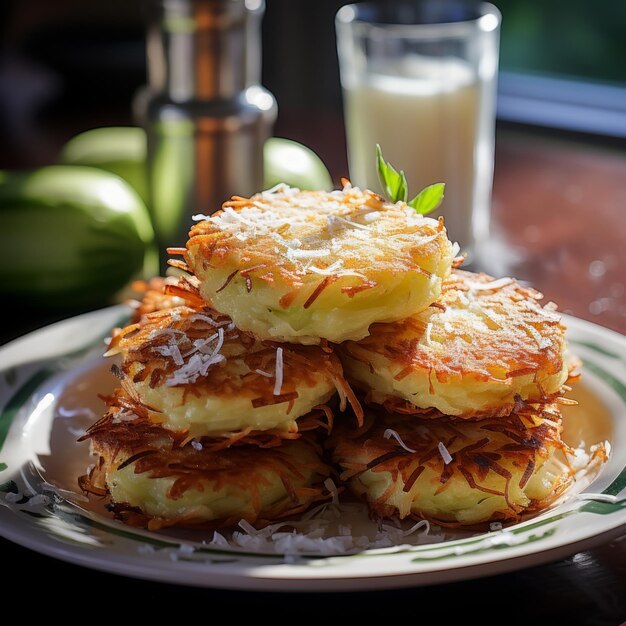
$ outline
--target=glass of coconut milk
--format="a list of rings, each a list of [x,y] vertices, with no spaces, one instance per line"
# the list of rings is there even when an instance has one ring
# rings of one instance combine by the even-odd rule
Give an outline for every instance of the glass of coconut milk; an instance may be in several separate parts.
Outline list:
[[[343,90],[350,177],[352,184],[381,192],[376,165],[375,146],[380,143],[385,159],[406,173],[410,198],[428,184],[446,182],[444,199],[437,213],[443,215],[451,240],[458,241],[470,264],[488,237],[494,149],[495,97],[501,15],[497,8],[487,3],[447,0],[414,0],[410,2],[392,1],[346,5],[337,12],[336,27],[341,79]]]

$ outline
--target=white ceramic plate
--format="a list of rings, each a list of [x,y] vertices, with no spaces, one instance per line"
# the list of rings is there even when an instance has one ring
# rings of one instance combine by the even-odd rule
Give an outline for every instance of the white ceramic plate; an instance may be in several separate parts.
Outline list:
[[[571,348],[584,360],[583,381],[578,386],[579,407],[566,416],[566,442],[575,445],[607,440],[611,443],[611,458],[589,486],[572,490],[561,503],[539,516],[504,529],[481,534],[448,533],[439,541],[431,535],[428,542],[333,556],[301,556],[295,559],[276,554],[246,552],[229,547],[219,548],[203,543],[198,533],[153,533],[124,526],[110,518],[102,504],[83,502],[76,480],[90,462],[87,444],[76,444],[77,435],[95,419],[102,406],[96,395],[111,390],[113,383],[102,358],[103,340],[114,326],[124,323],[130,312],[125,306],[118,306],[70,319],[31,334],[0,349],[0,534],[12,541],[54,557],[101,570],[161,581],[212,587],[288,591],[377,589],[436,583],[493,574],[560,558],[608,539],[624,530],[626,519],[626,337],[577,319],[565,316]]]

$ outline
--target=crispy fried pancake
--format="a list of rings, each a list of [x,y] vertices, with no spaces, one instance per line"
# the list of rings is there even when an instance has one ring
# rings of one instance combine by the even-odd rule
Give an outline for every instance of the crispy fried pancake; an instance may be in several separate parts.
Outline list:
[[[112,339],[109,355],[120,353],[122,358],[120,373],[123,387],[130,397],[152,408],[152,419],[172,430],[185,432],[189,436],[229,437],[235,434],[263,431],[281,432],[286,435],[298,433],[298,418],[310,413],[314,407],[325,404],[339,390],[344,405],[347,395],[359,409],[349,387],[343,378],[341,364],[332,351],[315,346],[276,346],[259,341],[235,328],[230,319],[206,307],[177,306],[141,315],[139,322],[117,332]]]
[[[443,279],[449,274],[455,249],[448,239],[442,222],[421,216],[404,203],[391,204],[372,192],[346,186],[341,192],[303,192],[283,186],[247,198],[235,197],[214,214],[192,228],[184,257],[187,264],[201,281],[201,294],[214,308],[231,317],[237,327],[264,339],[313,345],[325,339],[335,342],[365,337],[372,322],[399,320],[425,308],[439,296]]]
[[[80,484],[85,491],[101,496],[109,493],[114,504],[114,510],[119,518],[132,524],[145,525],[152,529],[167,526],[188,526],[201,524],[214,527],[235,525],[242,519],[257,525],[299,513],[307,509],[310,504],[327,496],[323,483],[331,470],[321,459],[318,448],[313,439],[306,435],[297,441],[286,441],[279,447],[263,448],[253,445],[241,445],[214,451],[195,440],[185,445],[177,435],[124,408],[113,406],[107,415],[93,426],[83,439],[90,439],[93,452],[99,456],[99,460],[89,475],[81,477]]]
[[[562,452],[570,450],[560,439],[561,418],[557,405],[525,405],[509,417],[489,418],[479,421],[461,421],[446,417],[433,420],[423,420],[385,412],[381,407],[367,409],[364,429],[355,430],[338,423],[328,443],[334,461],[342,467],[341,478],[356,495],[366,500],[375,515],[383,517],[398,514],[401,519],[410,516],[422,517],[444,523],[467,525],[514,518],[523,512],[536,512],[548,506],[571,482],[571,474]]]
[[[399,322],[373,325],[370,336],[358,342],[348,342],[339,348],[346,374],[351,381],[369,391],[369,400],[410,412],[412,406],[421,409],[435,408],[443,413],[465,418],[509,414],[518,398],[532,401],[549,401],[558,394],[568,375],[564,356],[565,330],[553,305],[540,306],[541,295],[509,278],[495,280],[487,275],[455,270],[445,282],[440,299],[425,311]]]
[[[152,278],[148,281],[136,281],[132,284],[132,288],[141,298],[137,300],[132,300],[128,303],[134,308],[133,322],[139,322],[144,315],[158,311],[185,305],[202,308],[205,304],[192,284],[193,277],[176,278],[172,277],[165,278],[158,276]]]

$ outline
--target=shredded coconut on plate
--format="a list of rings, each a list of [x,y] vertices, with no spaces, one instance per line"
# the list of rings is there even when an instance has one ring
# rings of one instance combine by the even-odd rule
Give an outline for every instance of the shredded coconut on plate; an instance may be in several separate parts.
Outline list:
[[[273,395],[277,396],[281,394],[282,387],[283,381],[284,370],[283,365],[283,348],[279,346],[276,350],[275,382],[273,393]]]

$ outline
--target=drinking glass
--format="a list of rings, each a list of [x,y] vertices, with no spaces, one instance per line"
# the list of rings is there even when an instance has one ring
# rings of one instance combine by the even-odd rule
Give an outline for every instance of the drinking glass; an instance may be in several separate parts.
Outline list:
[[[444,201],[434,215],[443,214],[451,240],[458,241],[470,264],[480,246],[488,238],[493,165],[495,118],[495,93],[498,63],[500,12],[489,3],[472,3],[449,0],[416,0],[412,2],[361,3],[343,6],[337,13],[336,28],[341,80],[343,91],[350,177],[352,184],[381,192],[376,166],[375,146],[380,143],[385,159],[406,173],[410,198],[427,185],[438,182],[446,183]]]

